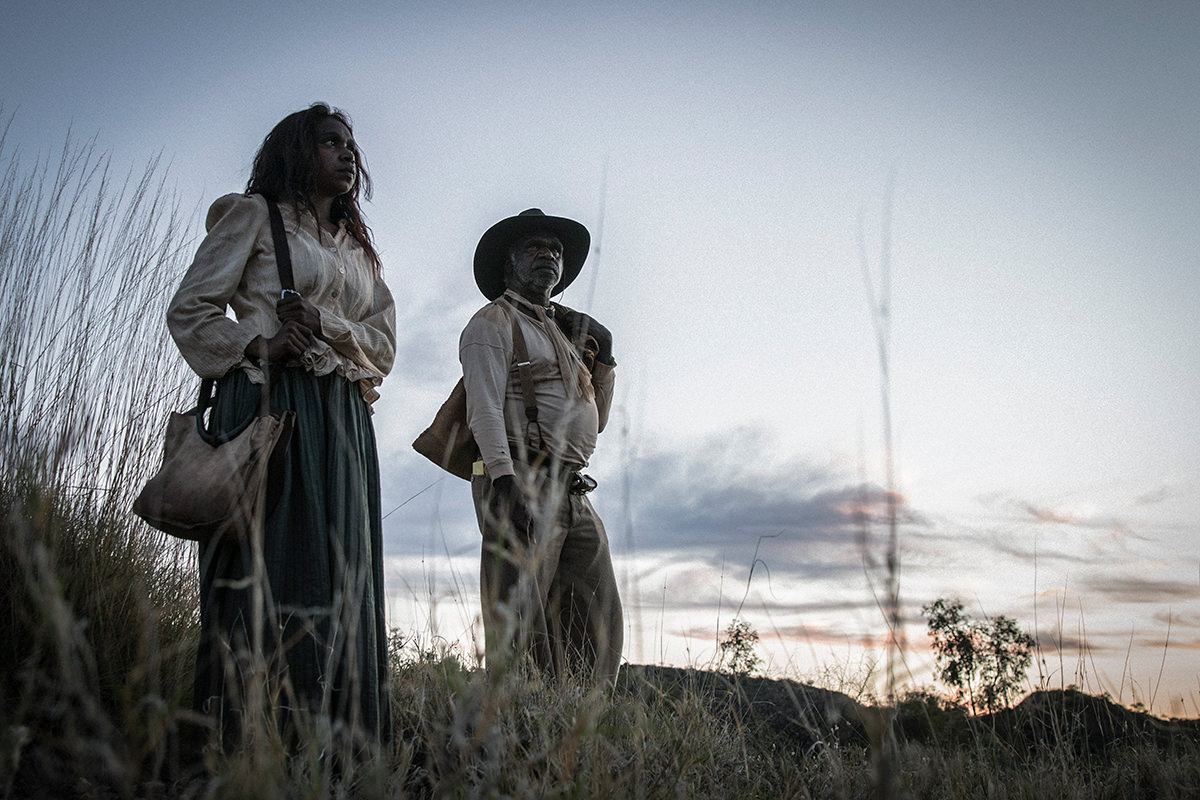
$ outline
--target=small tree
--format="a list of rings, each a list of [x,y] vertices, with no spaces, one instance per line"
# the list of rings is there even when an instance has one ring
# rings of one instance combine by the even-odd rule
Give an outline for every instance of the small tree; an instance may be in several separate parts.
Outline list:
[[[754,652],[760,637],[750,624],[744,620],[734,619],[726,629],[726,638],[720,642],[721,660],[731,674],[738,677],[748,677],[761,663],[761,658]]]
[[[1031,648],[1037,643],[1030,635],[1021,630],[1013,619],[1002,615],[989,620],[976,621],[965,615],[962,601],[941,598],[921,609],[928,620],[928,629],[936,659],[938,678],[954,690],[958,701],[966,701],[973,714],[982,711],[992,712],[1006,707],[1017,690],[1032,660]]]

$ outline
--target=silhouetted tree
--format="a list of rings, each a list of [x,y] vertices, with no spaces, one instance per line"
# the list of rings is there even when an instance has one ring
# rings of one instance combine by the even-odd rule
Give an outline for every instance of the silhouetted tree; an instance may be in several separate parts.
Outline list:
[[[938,678],[956,691],[956,699],[966,702],[973,713],[980,711],[992,712],[1006,707],[1017,690],[1032,660],[1031,649],[1037,641],[1019,628],[1015,620],[1003,615],[987,620],[975,621],[965,614],[963,603],[956,599],[941,598],[921,609],[928,620],[928,629],[936,659]]]
[[[745,678],[759,666],[761,659],[754,651],[760,637],[749,623],[743,620],[735,619],[727,626],[725,639],[720,642],[721,659],[731,674]]]

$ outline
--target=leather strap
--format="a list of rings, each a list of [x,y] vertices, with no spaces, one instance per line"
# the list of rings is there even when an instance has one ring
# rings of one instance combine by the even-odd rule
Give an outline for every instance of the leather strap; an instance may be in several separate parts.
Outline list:
[[[533,443],[528,441],[529,428],[536,425],[538,442],[536,449],[538,461],[542,459],[546,452],[544,439],[538,418],[539,414],[534,386],[531,364],[526,341],[519,325],[518,318],[514,313],[512,321],[512,335],[514,356],[516,360],[527,421],[526,432],[526,444],[533,448]]]
[[[532,372],[526,341],[520,328],[517,318],[514,314],[512,329],[513,347],[521,383],[521,387],[527,420],[533,423],[538,422],[538,410],[533,383]]]
[[[280,281],[282,289],[294,291],[294,278],[290,253],[283,222],[277,203],[269,198],[265,198],[268,207],[270,222]]]
[[[281,287],[284,290],[294,291],[294,278],[290,251],[281,214],[275,201],[264,196],[268,209],[271,229]],[[197,419],[199,429],[206,439],[210,438],[204,428],[203,419],[204,411],[212,405],[215,379],[202,379],[197,406]],[[253,416],[247,423],[220,440],[223,441],[231,439],[238,435],[253,420]]]

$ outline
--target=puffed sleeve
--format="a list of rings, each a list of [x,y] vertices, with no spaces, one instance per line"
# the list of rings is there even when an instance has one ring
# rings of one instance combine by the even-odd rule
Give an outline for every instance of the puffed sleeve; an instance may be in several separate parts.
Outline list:
[[[246,264],[255,251],[260,232],[268,222],[266,204],[260,197],[231,194],[220,198],[212,204],[206,219],[207,233],[168,308],[167,321],[171,335],[189,366],[202,378],[218,378],[243,361],[245,349],[258,333],[253,328],[240,325],[226,315],[226,309],[241,281]]]

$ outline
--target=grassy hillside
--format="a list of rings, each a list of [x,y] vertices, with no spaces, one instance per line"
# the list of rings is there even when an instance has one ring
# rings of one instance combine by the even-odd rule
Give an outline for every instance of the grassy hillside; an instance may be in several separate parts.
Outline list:
[[[532,676],[488,680],[486,673],[452,656],[407,649],[398,635],[393,650],[392,702],[398,738],[382,751],[339,770],[304,745],[287,755],[277,739],[268,738],[230,757],[205,749],[188,713],[189,636],[194,623],[187,615],[164,613],[181,605],[180,596],[142,591],[155,581],[173,581],[179,573],[127,546],[99,556],[85,520],[41,517],[88,545],[52,554],[45,538],[24,541],[38,555],[33,571],[58,568],[51,580],[28,573],[30,565],[6,549],[0,586],[21,587],[5,620],[6,640],[26,645],[5,654],[2,746],[5,797],[580,797],[813,798],[898,797],[1192,798],[1200,785],[1200,720],[1165,721],[1075,691],[1036,692],[1013,709],[978,718],[925,694],[906,698],[895,709],[866,705],[843,693],[790,681],[739,677],[709,671],[626,665],[613,695],[587,693]],[[91,575],[96,557],[124,572],[107,574],[105,585],[125,587],[120,592],[73,591],[75,570]],[[881,772],[871,729],[891,721],[895,738]],[[5,541],[38,529],[19,516],[6,496]]]
[[[129,513],[130,499],[157,459],[163,420],[196,385],[169,351],[162,319],[166,293],[178,278],[188,249],[175,206],[153,164],[141,176],[119,177],[86,145],[66,144],[60,157],[26,167],[6,151],[0,131],[0,392],[0,642],[0,798],[321,798],[325,797],[802,798],[1178,798],[1197,797],[1200,784],[1198,721],[1163,721],[1075,692],[1037,692],[1012,710],[977,718],[930,695],[915,695],[883,708],[829,687],[695,670],[627,665],[611,696],[518,674],[495,678],[455,655],[414,649],[397,631],[391,656],[395,742],[350,762],[331,759],[318,732],[287,749],[270,730],[230,756],[208,747],[206,722],[189,712],[197,610],[193,549],[147,529]]]

